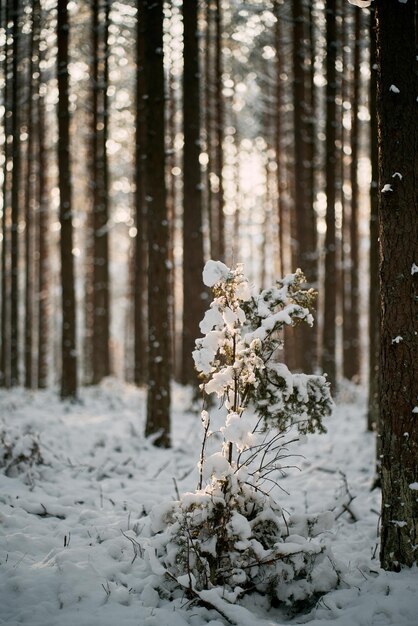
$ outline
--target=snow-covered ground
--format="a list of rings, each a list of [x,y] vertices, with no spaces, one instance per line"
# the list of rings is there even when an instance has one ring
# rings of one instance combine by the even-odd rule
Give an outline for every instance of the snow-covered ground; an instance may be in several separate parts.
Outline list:
[[[154,504],[176,499],[176,491],[195,490],[198,477],[196,467],[200,450],[201,426],[197,411],[192,413],[190,390],[173,387],[173,449],[157,450],[144,438],[145,392],[111,379],[100,386],[82,390],[80,404],[61,404],[52,391],[31,393],[20,390],[0,393],[0,429],[19,436],[28,431],[39,433],[40,449],[45,463],[15,476],[6,476],[0,469],[0,624],[38,626],[181,626],[220,625],[226,623],[216,611],[190,604],[186,598],[161,598],[155,589],[156,578],[141,559],[141,532],[148,528],[147,515]],[[279,503],[289,512],[314,512],[333,509],[337,517],[334,529],[328,535],[335,558],[346,567],[339,589],[324,596],[308,615],[291,616],[282,609],[265,610],[262,603],[238,607],[232,618],[239,626],[307,623],[311,626],[330,624],[342,626],[416,626],[418,622],[418,568],[406,569],[399,574],[383,572],[379,566],[378,527],[380,504],[378,490],[370,491],[374,470],[374,437],[365,431],[364,401],[349,387],[340,398],[333,416],[327,422],[328,434],[312,436],[292,449],[298,469],[290,470],[280,484],[290,495],[278,492]],[[29,440],[20,438],[22,451]]]

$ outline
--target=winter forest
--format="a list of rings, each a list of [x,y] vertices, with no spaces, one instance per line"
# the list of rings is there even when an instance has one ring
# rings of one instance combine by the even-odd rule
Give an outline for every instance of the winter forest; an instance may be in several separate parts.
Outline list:
[[[0,0],[0,623],[9,626],[282,626],[295,624],[353,626],[416,626],[418,611],[418,249],[417,0]]]

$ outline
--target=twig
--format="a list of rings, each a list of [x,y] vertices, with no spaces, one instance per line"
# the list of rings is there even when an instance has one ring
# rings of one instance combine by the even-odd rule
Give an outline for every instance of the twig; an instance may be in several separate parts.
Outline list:
[[[180,495],[176,479],[177,478],[173,477],[172,478],[174,485],[174,487],[177,498],[177,500],[180,500]]]

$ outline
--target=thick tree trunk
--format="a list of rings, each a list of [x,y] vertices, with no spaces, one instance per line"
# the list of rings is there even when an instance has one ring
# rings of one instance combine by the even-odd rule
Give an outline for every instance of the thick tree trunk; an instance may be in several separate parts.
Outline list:
[[[336,136],[336,0],[329,0],[326,5],[326,47],[327,51],[326,64],[326,76],[327,80],[326,91],[326,193],[327,202],[326,223],[325,254],[325,285],[322,368],[328,375],[328,379],[335,390],[336,383],[336,247],[335,226],[336,148],[335,144]]]
[[[198,35],[198,8],[195,0],[183,0],[184,40],[183,109],[184,138],[183,169],[184,182],[183,239],[183,303],[182,364],[182,376],[180,381],[184,384],[197,383],[197,378],[192,357],[196,338],[200,335],[199,324],[203,317],[206,308],[205,295],[202,283],[202,273],[204,262],[203,253],[201,172],[199,158],[200,150],[200,81]]]
[[[145,0],[146,76],[148,102],[147,113],[147,165],[146,188],[149,251],[148,282],[148,386],[146,436],[156,435],[155,444],[164,447],[170,446],[170,373],[169,369],[170,351],[170,340],[168,306],[168,254],[169,232],[167,216],[165,174],[164,81],[163,32],[163,0]]]
[[[61,397],[74,399],[77,393],[76,323],[76,311],[74,273],[72,213],[72,196],[70,158],[70,145],[69,128],[70,124],[69,101],[68,46],[69,34],[69,28],[67,6],[67,0],[58,0],[57,10],[57,43],[58,113],[58,165],[60,200],[60,214],[61,234],[60,245],[61,267],[62,309],[62,340],[61,344],[62,358]]]
[[[416,98],[417,92],[415,15],[418,4],[412,0],[406,3],[376,0],[378,87],[377,99],[379,162],[379,224],[381,303],[380,406],[382,444],[381,471],[382,493],[381,542],[380,559],[383,568],[398,571],[402,565],[411,566],[418,561],[416,546],[418,542],[418,418],[418,210],[416,181],[418,148],[418,128],[416,114]]]

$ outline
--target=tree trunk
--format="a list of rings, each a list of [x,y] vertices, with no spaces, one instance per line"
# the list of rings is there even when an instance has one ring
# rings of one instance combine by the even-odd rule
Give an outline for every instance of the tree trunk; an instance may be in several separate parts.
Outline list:
[[[308,287],[315,287],[317,282],[316,253],[316,222],[311,193],[311,158],[310,147],[311,141],[309,119],[309,105],[305,61],[307,51],[305,45],[305,22],[304,5],[302,0],[296,0],[292,3],[293,11],[293,117],[294,139],[294,188],[295,228],[296,240],[293,249],[293,265],[302,269],[306,277]],[[312,372],[315,366],[316,356],[316,343],[315,332],[306,325],[301,325],[295,332],[295,342],[296,346],[295,361],[296,369],[306,372]]]
[[[38,264],[38,376],[37,385],[41,390],[48,386],[48,357],[49,335],[49,252],[48,242],[49,234],[49,214],[48,207],[49,203],[46,173],[48,168],[45,123],[45,100],[44,95],[40,87],[42,83],[42,77],[41,62],[44,58],[44,53],[42,49],[40,36],[41,26],[41,9],[40,0],[34,0],[34,13],[37,24],[36,29],[36,39],[38,59],[37,70],[39,72],[38,85],[37,115],[38,119],[37,130],[38,160],[38,190],[38,234],[37,232],[39,257]]]
[[[146,105],[145,50],[145,0],[138,0],[137,7],[136,80],[136,135],[135,158],[135,182],[136,186],[135,199],[136,232],[134,254],[134,348],[134,381],[137,385],[144,384],[147,379],[146,338],[146,298],[147,280],[146,276],[147,268],[147,237],[145,187],[146,165]]]
[[[218,180],[217,205],[217,228],[219,260],[225,261],[224,215],[223,162],[224,164],[223,151],[224,123],[224,109],[222,88],[223,80],[222,76],[223,72],[222,55],[222,13],[221,0],[215,0],[215,71],[216,115],[216,173]]]
[[[94,231],[93,266],[93,384],[97,384],[106,376],[110,375],[110,364],[109,343],[110,339],[109,280],[108,223],[108,171],[106,143],[108,134],[108,111],[107,96],[108,74],[108,54],[109,0],[105,0],[104,7],[100,9],[99,0],[93,0],[93,85],[94,95],[93,99],[94,107],[93,118],[96,123],[93,133],[94,168],[93,173],[93,227]]]
[[[146,41],[145,52],[146,60],[147,126],[147,164],[146,187],[149,252],[148,281],[148,384],[146,436],[155,435],[154,444],[163,447],[170,447],[170,377],[169,372],[170,342],[168,306],[168,249],[169,235],[167,215],[165,174],[164,81],[163,30],[163,0],[145,0],[145,25]]]
[[[379,271],[378,266],[379,262],[378,235],[378,165],[377,132],[376,89],[376,39],[374,29],[374,9],[370,10],[370,90],[369,95],[370,117],[370,150],[371,172],[370,197],[370,223],[369,227],[370,237],[369,269],[370,277],[369,306],[369,373],[368,406],[367,424],[368,430],[375,430],[379,433],[378,423],[379,419],[379,401],[378,397],[379,381],[378,365],[379,357],[379,327],[380,323],[379,306]],[[380,454],[377,454],[378,463],[380,463]],[[380,439],[378,436],[378,444]]]
[[[4,85],[3,96],[5,111],[3,118],[5,140],[4,151],[3,182],[2,194],[3,198],[2,223],[1,279],[1,340],[0,363],[0,387],[9,387],[10,383],[10,371],[9,367],[10,363],[9,354],[10,345],[9,341],[10,337],[9,324],[9,265],[8,261],[9,255],[9,241],[7,223],[10,209],[9,202],[9,184],[10,177],[7,168],[10,156],[7,138],[10,133],[10,122],[7,114],[10,109],[10,90],[9,75],[10,53],[8,42],[8,24],[9,18],[8,3],[6,2],[4,8],[4,13],[2,8],[2,19],[4,19]]]
[[[19,191],[20,179],[21,152],[20,139],[19,69],[20,35],[21,30],[19,1],[13,0],[12,7],[12,15],[13,25],[12,36],[13,40],[12,47],[12,77],[11,100],[12,136],[13,140],[12,147],[12,159],[13,165],[11,181],[11,285],[10,330],[10,385],[14,386],[19,384],[19,266],[19,237],[18,233],[20,213]]]
[[[360,372],[360,351],[359,328],[360,311],[359,306],[359,203],[358,165],[360,136],[359,114],[360,95],[361,35],[361,9],[354,7],[354,44],[353,67],[353,86],[351,108],[351,157],[350,172],[351,194],[350,239],[350,269],[349,316],[350,322],[349,326],[350,334],[344,355],[344,376],[349,380],[359,382]]]
[[[380,412],[382,427],[382,456],[381,471],[382,493],[381,542],[380,558],[383,569],[398,571],[402,565],[411,566],[418,561],[416,546],[418,542],[418,422],[417,418],[418,408],[418,210],[416,180],[418,148],[418,127],[416,121],[416,95],[417,91],[415,14],[418,3],[412,1],[405,3],[376,0],[376,10],[378,82],[377,94],[379,166],[379,224],[381,303],[380,396]]]
[[[199,324],[203,317],[206,306],[204,289],[202,283],[202,274],[204,262],[203,253],[201,172],[199,159],[200,151],[200,81],[198,38],[198,8],[195,0],[183,0],[184,40],[183,109],[184,138],[183,169],[184,182],[183,239],[183,303],[182,364],[182,374],[181,383],[186,384],[197,384],[197,378],[192,357],[196,338],[200,335]]]
[[[58,0],[57,11],[57,50],[58,106],[58,168],[60,199],[60,209],[59,213],[61,228],[60,248],[61,262],[62,314],[62,340],[61,344],[62,358],[61,393],[62,399],[75,399],[77,394],[76,324],[76,311],[74,273],[72,214],[72,196],[70,158],[70,132],[68,53],[69,27],[66,0]]]
[[[33,106],[34,42],[34,38],[36,25],[35,22],[34,5],[32,3],[32,14],[31,19],[32,25],[29,43],[28,76],[27,129],[28,134],[26,155],[27,165],[25,188],[25,302],[24,343],[24,384],[26,388],[31,389],[33,385],[33,361],[32,357],[33,329],[33,199],[33,176],[34,172],[33,151],[34,141]]]
[[[336,248],[335,225],[336,149],[335,143],[336,139],[336,9],[336,0],[329,0],[326,5],[326,76],[327,80],[326,91],[326,193],[327,202],[325,250],[325,283],[322,370],[327,373],[333,390],[336,385],[336,327],[335,323],[336,315]]]

